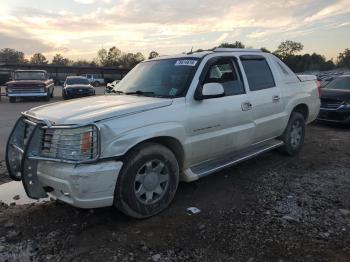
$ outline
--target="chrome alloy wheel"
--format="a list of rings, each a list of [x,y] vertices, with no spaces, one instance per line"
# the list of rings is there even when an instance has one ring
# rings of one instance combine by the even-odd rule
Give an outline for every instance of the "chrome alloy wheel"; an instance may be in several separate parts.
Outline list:
[[[134,192],[136,197],[141,203],[149,205],[149,204],[153,204],[160,200],[163,196],[167,189],[169,185],[169,181],[170,179],[168,167],[161,160],[155,159],[145,163],[138,171],[135,178],[134,185]]]
[[[301,123],[299,121],[295,121],[292,125],[290,136],[291,142],[290,140],[292,148],[297,148],[299,145],[302,139],[302,133],[303,129]]]

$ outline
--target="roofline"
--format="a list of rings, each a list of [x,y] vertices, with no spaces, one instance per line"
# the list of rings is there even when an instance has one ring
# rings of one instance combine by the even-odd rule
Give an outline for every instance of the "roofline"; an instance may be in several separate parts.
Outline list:
[[[263,51],[260,49],[256,49],[240,48],[217,48],[213,50],[215,51],[213,52],[257,52],[261,53]]]

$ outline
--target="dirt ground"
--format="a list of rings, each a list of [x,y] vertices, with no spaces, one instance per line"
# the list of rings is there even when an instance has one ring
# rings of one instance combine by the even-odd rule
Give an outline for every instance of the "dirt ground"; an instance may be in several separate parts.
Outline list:
[[[182,182],[173,203],[166,211],[155,217],[145,220],[130,219],[112,208],[107,208],[92,210],[80,210],[58,202],[20,206],[0,206],[0,261],[194,261],[350,261],[350,128],[317,124],[307,127],[307,135],[304,148],[300,155],[293,157],[286,157],[276,152],[271,152],[196,182],[188,184]],[[198,207],[202,212],[190,216],[186,211],[186,207]]]

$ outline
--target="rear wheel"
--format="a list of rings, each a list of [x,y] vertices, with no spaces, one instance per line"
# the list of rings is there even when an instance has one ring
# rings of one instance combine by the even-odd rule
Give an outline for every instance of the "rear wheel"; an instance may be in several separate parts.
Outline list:
[[[284,146],[280,148],[282,152],[288,155],[294,155],[298,153],[301,149],[303,145],[304,141],[305,131],[305,120],[302,114],[297,112],[292,112],[292,114],[289,120],[287,127],[284,132],[282,136],[279,138],[284,142]]]
[[[136,218],[146,218],[157,214],[165,209],[173,199],[176,192],[179,181],[179,165],[173,153],[167,148],[159,144],[147,143],[135,149],[126,157],[125,164],[118,179],[115,191],[115,206],[124,213],[129,216]]]
[[[9,97],[9,102],[11,103],[15,103],[16,101],[16,97]]]

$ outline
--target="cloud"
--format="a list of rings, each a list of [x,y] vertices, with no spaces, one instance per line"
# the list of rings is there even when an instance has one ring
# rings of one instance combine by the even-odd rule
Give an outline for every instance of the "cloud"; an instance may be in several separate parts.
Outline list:
[[[0,49],[5,48],[11,48],[22,51],[26,54],[32,54],[38,52],[48,52],[53,50],[52,46],[44,44],[40,40],[34,39],[30,37],[22,37],[10,35],[0,32]]]
[[[119,48],[134,52],[139,50],[146,52],[155,49],[160,52],[173,53],[188,50],[193,46],[200,48],[209,48],[223,42],[243,41],[247,45],[258,45],[262,42],[267,43],[266,47],[273,49],[282,40],[288,39],[300,41],[306,36],[327,28],[345,27],[349,21],[346,17],[350,9],[349,0],[332,1],[326,0],[273,0],[267,1],[249,0],[245,1],[237,0],[174,0],[166,2],[162,0],[120,0],[116,1],[104,0],[70,0],[87,6],[78,7],[67,5],[62,9],[54,10],[26,7],[12,9],[12,14],[7,7],[6,15],[0,15],[0,44],[5,37],[29,39],[35,42],[27,42],[34,46],[29,51],[41,46],[44,52],[50,53],[63,50],[69,55],[83,55],[96,53],[99,48],[114,45]],[[22,40],[18,40],[17,46],[26,46]]]
[[[98,2],[109,3],[112,1],[110,0],[72,0],[75,2],[82,4],[87,4],[85,5],[97,3]]]
[[[306,18],[305,21],[306,22],[312,22],[323,19],[333,16],[342,14],[350,12],[350,1],[348,0],[342,0],[327,6],[315,14]]]

